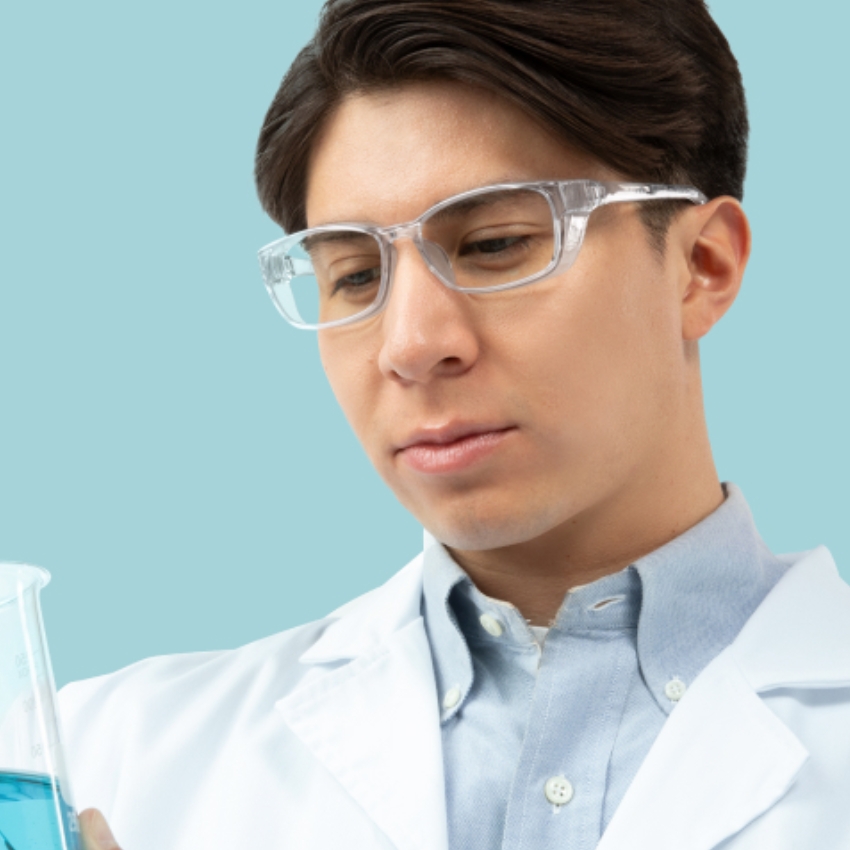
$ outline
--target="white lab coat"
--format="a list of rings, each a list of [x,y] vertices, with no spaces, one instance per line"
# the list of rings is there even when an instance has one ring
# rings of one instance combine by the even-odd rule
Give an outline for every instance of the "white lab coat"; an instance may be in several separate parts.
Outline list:
[[[70,685],[61,692],[61,708],[77,807],[97,806],[106,813],[124,850],[340,850],[447,850],[447,836],[438,698],[420,607],[421,555],[383,586],[351,602],[327,618],[235,650],[149,659],[112,675]],[[850,589],[842,581],[827,550],[822,547],[798,558],[731,645],[703,671],[671,714],[599,844],[605,850],[850,850]]]

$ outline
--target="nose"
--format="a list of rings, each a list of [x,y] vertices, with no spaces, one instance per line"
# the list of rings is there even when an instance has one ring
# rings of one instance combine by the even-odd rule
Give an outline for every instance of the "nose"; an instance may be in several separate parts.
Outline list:
[[[474,322],[474,306],[467,294],[451,290],[438,280],[427,266],[413,242],[406,239],[394,243],[395,261],[388,302],[381,316],[381,345],[378,363],[383,375],[404,383],[426,383],[435,378],[459,376],[469,370],[478,358],[480,346]]]

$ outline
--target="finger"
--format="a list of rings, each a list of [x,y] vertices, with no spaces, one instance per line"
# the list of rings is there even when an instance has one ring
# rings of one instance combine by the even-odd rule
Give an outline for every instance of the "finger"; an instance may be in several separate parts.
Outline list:
[[[104,816],[99,810],[91,808],[84,811],[80,814],[79,819],[84,850],[120,850]]]

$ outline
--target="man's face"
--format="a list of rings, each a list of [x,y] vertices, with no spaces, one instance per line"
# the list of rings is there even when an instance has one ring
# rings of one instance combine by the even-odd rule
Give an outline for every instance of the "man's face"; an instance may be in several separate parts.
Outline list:
[[[659,463],[672,430],[681,426],[691,368],[682,339],[680,305],[681,263],[661,259],[651,246],[636,204],[619,204],[593,212],[579,259],[565,274],[503,293],[472,295],[450,291],[431,274],[410,239],[397,241],[398,260],[388,304],[382,313],[352,325],[319,332],[321,359],[339,403],[377,470],[403,503],[439,540],[458,549],[482,550],[528,541],[614,502],[626,491],[656,485]],[[509,103],[474,88],[431,82],[347,99],[331,118],[313,152],[308,180],[308,226],[347,221],[390,225],[410,221],[437,202],[460,192],[499,182],[581,178],[621,178],[561,143]]]

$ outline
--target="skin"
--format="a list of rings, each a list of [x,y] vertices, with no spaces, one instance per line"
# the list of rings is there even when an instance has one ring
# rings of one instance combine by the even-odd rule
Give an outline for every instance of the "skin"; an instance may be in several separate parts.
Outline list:
[[[79,819],[83,846],[84,850],[121,850],[114,837],[102,813],[95,809],[88,809],[80,814]]]
[[[566,273],[523,289],[474,297],[449,290],[433,277],[410,240],[396,242],[398,261],[388,305],[380,314],[354,325],[319,332],[320,356],[334,393],[372,463],[403,504],[446,546],[484,594],[513,603],[532,624],[549,625],[568,590],[619,570],[695,525],[722,504],[723,493],[712,457],[704,415],[698,342],[730,307],[739,290],[750,250],[750,229],[738,201],[723,197],[684,210],[672,223],[663,257],[653,247],[635,204],[618,204],[594,212],[577,262]],[[329,119],[312,153],[306,201],[309,227],[347,220],[389,225],[410,221],[439,201],[466,190],[499,182],[581,178],[627,179],[557,139],[508,102],[475,88],[432,82],[347,98]],[[436,474],[415,470],[401,448],[416,434],[459,424],[507,430],[491,453],[459,471]],[[119,850],[102,814],[90,809],[80,815],[85,850]]]

